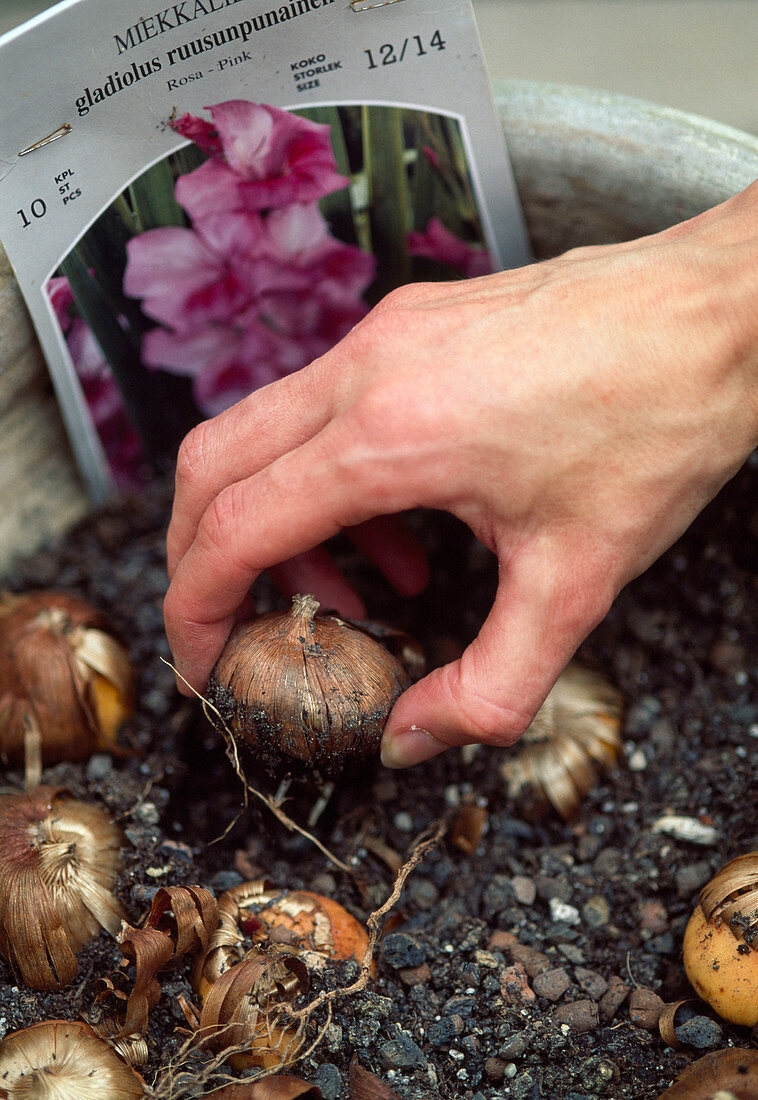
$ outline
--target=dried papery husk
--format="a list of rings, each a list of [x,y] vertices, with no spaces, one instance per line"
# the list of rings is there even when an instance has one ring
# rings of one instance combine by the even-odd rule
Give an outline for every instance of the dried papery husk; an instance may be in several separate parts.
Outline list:
[[[742,855],[727,863],[701,891],[699,902],[686,928],[683,945],[684,964],[688,979],[697,993],[723,1018],[733,1023],[749,1026],[758,1025],[758,851]]]
[[[198,956],[194,964],[191,977],[193,988],[204,999],[209,987],[227,970],[242,959],[251,944],[246,942],[247,932],[242,929],[241,923],[247,915],[245,906],[272,887],[266,878],[242,883],[223,893],[217,900],[217,927],[212,933],[205,951]],[[251,928],[249,919],[246,927]]]
[[[305,1030],[302,1024],[295,1026],[281,1009],[309,989],[308,970],[302,960],[281,950],[266,950],[255,946],[238,962],[226,969],[207,989],[202,1005],[196,1037],[197,1041],[217,1052],[229,1050],[228,1061],[237,1072],[254,1067],[274,1069],[295,1059],[304,1044]]]
[[[550,806],[565,820],[571,820],[578,812],[585,794],[598,782],[600,775],[616,764],[621,746],[622,697],[620,693],[604,676],[572,662],[562,673],[521,740],[520,745],[501,767],[501,772],[507,782],[509,795],[525,816],[534,818],[545,815]]]
[[[149,1048],[144,1037],[135,1035],[122,1038],[115,1035],[120,1026],[119,1022],[116,1018],[104,1017],[97,1022],[90,1024],[94,1033],[100,1038],[104,1039],[123,1060],[132,1066],[145,1066],[149,1059]]]
[[[129,1000],[133,987],[133,982],[125,970],[119,969],[106,976],[99,977],[94,981],[92,1003],[88,1018],[91,1025],[97,1029],[100,1036],[112,1042],[115,1038],[127,1040],[141,1038],[142,1034],[136,1029],[130,1032],[124,1025]]]
[[[394,877],[395,877],[402,867],[404,862],[403,858],[398,852],[379,837],[366,832],[361,841],[362,846],[382,860]]]
[[[125,750],[118,744],[117,733],[134,708],[134,672],[127,650],[104,615],[84,601],[64,594],[46,591],[19,596],[4,595],[0,600],[0,756],[13,766],[25,761],[31,733],[39,739],[42,762],[49,764],[64,760],[81,760],[100,750],[123,755]]]
[[[722,921],[728,924],[733,934],[755,949],[758,949],[758,851],[742,854],[730,861],[700,891],[700,904],[708,921]]]
[[[0,797],[0,951],[20,974],[25,984],[37,989],[58,989],[73,980],[77,969],[76,953],[103,928],[115,936],[126,913],[112,892],[120,867],[121,831],[100,807],[69,798],[55,787],[40,787],[30,792]]]
[[[401,1100],[399,1094],[374,1074],[362,1067],[358,1061],[357,1056],[353,1055],[349,1068],[349,1080],[350,1100]]]
[[[664,1005],[658,1021],[658,1031],[665,1043],[673,1049],[682,1049],[683,1045],[679,1040],[676,1033],[676,1016],[685,1005],[693,1007],[699,1003],[694,998],[684,998]]]
[[[206,693],[230,731],[252,750],[260,764],[273,774],[317,771],[325,777],[339,772],[351,760],[377,754],[384,726],[394,702],[411,681],[401,662],[362,628],[331,614],[319,613],[319,603],[311,596],[295,596],[290,613],[270,613],[235,628],[212,673]]]
[[[144,923],[144,928],[153,928],[166,934],[173,944],[172,966],[188,954],[192,955],[204,953],[207,949],[218,919],[218,906],[214,895],[205,887],[195,885],[166,887],[159,889],[153,899],[150,911]]]
[[[47,1098],[57,1100],[131,1100],[147,1095],[143,1079],[104,1041],[86,1023],[52,1019],[6,1036],[0,1044],[0,1095],[8,1100],[30,1100],[34,1098]]]
[[[131,964],[134,968],[134,982],[124,1005],[123,1017],[118,1014],[117,1002],[120,997],[107,1002],[115,1020],[120,1021],[120,1029],[114,1033],[114,1037],[123,1038],[143,1035],[147,1029],[149,1013],[157,1005],[161,995],[161,987],[157,977],[158,973],[171,967],[174,961],[173,946],[169,938],[163,933],[153,928],[134,929],[127,926],[119,936],[124,966]],[[99,1002],[104,995],[105,986],[98,985],[95,999]],[[123,992],[113,983],[116,993]]]
[[[218,900],[219,925],[210,942],[207,952],[195,965],[192,979],[194,988],[204,997],[210,985],[245,953],[246,945],[251,943],[275,950],[282,949],[294,953],[312,970],[322,969],[327,962],[354,959],[361,964],[368,948],[368,933],[362,924],[338,903],[327,897],[311,892],[274,888],[265,878],[240,884],[223,894]]]
[[[113,1038],[124,1039],[142,1035],[146,1031],[149,1014],[160,999],[161,991],[158,974],[171,969],[188,955],[204,955],[217,923],[217,903],[209,890],[199,886],[162,887],[154,897],[150,911],[141,926],[137,928],[125,923],[117,937],[123,954],[121,969],[108,978],[100,978],[96,984],[95,1004],[104,1012],[108,1012],[113,1023],[111,1034]],[[134,980],[130,988],[123,970],[131,965],[134,969]]]
[[[460,807],[455,816],[449,835],[451,844],[469,856],[474,853],[488,823],[489,815],[487,808],[475,803],[469,803]]]
[[[260,1080],[233,1083],[203,1094],[201,1100],[323,1100],[322,1093],[318,1087],[290,1074],[278,1074],[274,1076],[268,1076]]]
[[[729,1048],[712,1052],[692,1063],[677,1077],[673,1084],[660,1095],[658,1100],[754,1100],[758,1095],[758,1050]]]

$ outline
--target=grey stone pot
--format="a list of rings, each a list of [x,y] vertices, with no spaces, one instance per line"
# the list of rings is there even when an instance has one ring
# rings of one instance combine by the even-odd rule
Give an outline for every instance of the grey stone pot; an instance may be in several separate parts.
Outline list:
[[[535,256],[539,260],[579,245],[619,241],[662,229],[710,207],[746,187],[758,174],[758,139],[707,120],[621,96],[591,90],[530,82],[498,82],[495,87],[497,105],[510,152]],[[4,253],[0,245],[0,574],[6,572],[15,555],[28,552],[51,536],[65,531],[88,507],[65,436],[42,357]]]
[[[621,241],[663,229],[711,207],[743,189],[758,176],[758,139],[704,118],[619,95],[575,87],[520,81],[495,82],[496,103],[508,144],[535,256],[538,260],[580,245]]]

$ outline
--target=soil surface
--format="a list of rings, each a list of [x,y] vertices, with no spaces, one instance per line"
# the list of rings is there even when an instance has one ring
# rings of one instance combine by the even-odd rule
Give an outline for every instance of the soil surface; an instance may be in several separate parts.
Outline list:
[[[758,847],[758,462],[751,461],[665,556],[625,591],[579,653],[585,662],[602,671],[621,689],[626,704],[620,765],[586,796],[579,819],[568,825],[550,814],[531,822],[510,802],[497,767],[509,750],[455,751],[403,774],[373,766],[338,784],[313,833],[354,871],[340,871],[310,840],[288,831],[257,801],[240,815],[243,795],[220,738],[196,705],[176,693],[162,629],[163,541],[171,490],[159,483],[141,498],[110,505],[64,539],[16,566],[6,586],[14,590],[54,587],[86,598],[108,613],[128,641],[140,674],[139,707],[122,738],[139,752],[123,761],[99,754],[83,764],[47,768],[43,779],[106,806],[126,829],[125,865],[118,893],[136,924],[159,886],[198,883],[216,892],[260,874],[279,886],[306,888],[331,896],[363,920],[389,896],[394,879],[392,854],[406,859],[415,839],[438,820],[453,821],[467,803],[485,807],[485,830],[472,853],[444,838],[412,872],[377,950],[377,975],[364,992],[337,1001],[320,1043],[293,1071],[318,1086],[326,1100],[348,1097],[348,1066],[353,1055],[406,1100],[443,1096],[449,1100],[655,1098],[691,1060],[712,1048],[755,1045],[748,1030],[726,1025],[698,1001],[676,1016],[682,1049],[668,1048],[655,1027],[660,1004],[691,995],[681,963],[682,934],[700,888],[727,859]],[[413,517],[432,558],[432,583],[422,598],[401,602],[341,542],[335,548],[375,616],[407,629],[424,643],[431,665],[450,659],[476,634],[496,584],[493,561],[457,523],[436,514]],[[89,1015],[95,979],[113,971],[121,953],[105,932],[82,955],[75,985],[48,995],[19,988],[9,967],[0,962],[0,1027],[6,1032],[46,1018]],[[183,1042],[179,993],[194,1001],[186,966],[164,976],[162,999],[149,1016],[147,1082],[153,1085]],[[654,828],[665,814],[682,815],[714,828],[701,844],[673,837]],[[312,991],[349,985],[359,969],[350,961],[314,977]],[[304,823],[318,792],[305,785],[285,805],[289,815]],[[250,782],[264,792],[274,789],[249,756],[243,762]],[[192,1070],[176,1097],[203,1094],[199,1065]],[[258,601],[264,610],[278,598],[264,583]],[[9,771],[5,783],[20,788],[22,774]]]

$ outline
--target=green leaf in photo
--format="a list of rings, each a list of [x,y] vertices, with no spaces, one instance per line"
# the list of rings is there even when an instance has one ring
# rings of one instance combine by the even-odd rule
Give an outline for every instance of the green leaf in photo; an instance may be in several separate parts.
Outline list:
[[[320,210],[335,236],[346,243],[357,244],[360,238],[351,190],[349,186],[322,197],[319,203]],[[338,172],[350,180],[352,175],[341,115],[339,109],[333,106],[307,108],[296,113],[301,116],[319,124],[329,125],[332,148]]]
[[[175,178],[167,158],[152,166],[132,183],[129,188],[129,196],[132,208],[134,233],[140,233],[153,228],[174,226],[179,228],[187,223],[184,213],[175,198]]]
[[[377,277],[370,291],[371,298],[376,301],[392,289],[409,281],[411,270],[406,248],[406,235],[410,227],[410,199],[407,174],[402,109],[364,105],[362,109],[364,165],[372,246],[377,262]]]

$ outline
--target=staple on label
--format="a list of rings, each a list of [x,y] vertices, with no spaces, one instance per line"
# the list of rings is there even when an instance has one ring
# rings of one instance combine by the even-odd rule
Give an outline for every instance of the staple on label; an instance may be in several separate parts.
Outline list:
[[[21,150],[16,155],[23,156],[40,148],[66,135],[71,132],[72,127],[70,123],[65,123],[46,136]]]
[[[397,3],[402,2],[402,0],[350,0],[350,6],[353,11],[357,13],[361,13],[376,8],[386,6]]]

